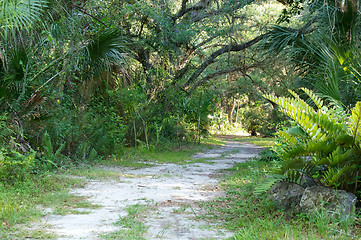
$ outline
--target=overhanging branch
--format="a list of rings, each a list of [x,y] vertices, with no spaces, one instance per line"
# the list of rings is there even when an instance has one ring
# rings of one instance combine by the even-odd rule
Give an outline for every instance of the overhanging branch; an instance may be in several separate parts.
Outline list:
[[[204,84],[209,80],[218,76],[229,73],[236,72],[240,72],[245,69],[243,68],[245,67],[237,67],[239,68],[234,68],[224,69],[213,73],[206,76],[200,80],[196,82],[188,92],[190,94],[192,94],[195,89],[200,86]]]
[[[190,89],[190,87],[202,73],[206,68],[215,62],[218,57],[226,53],[233,52],[238,52],[248,48],[259,42],[265,38],[273,32],[271,31],[264,34],[260,35],[249,41],[241,44],[231,44],[223,47],[212,53],[195,71],[190,77],[186,83],[183,87],[187,92],[192,92],[199,86],[203,84],[207,81],[212,78],[210,74],[210,77],[206,77],[206,79],[202,79],[199,81]],[[298,29],[293,29],[289,28],[290,32],[291,31],[297,32],[301,34],[309,33],[308,29],[317,19],[316,17],[305,24],[302,28]]]
[[[200,75],[209,65],[213,64],[218,57],[225,53],[231,52],[235,52],[243,50],[257,43],[266,37],[268,33],[259,36],[245,43],[232,45],[228,45],[224,47],[223,47],[211,54],[211,55],[206,61],[201,64],[195,72],[194,72],[186,83],[184,87],[185,90],[189,89],[189,87]]]

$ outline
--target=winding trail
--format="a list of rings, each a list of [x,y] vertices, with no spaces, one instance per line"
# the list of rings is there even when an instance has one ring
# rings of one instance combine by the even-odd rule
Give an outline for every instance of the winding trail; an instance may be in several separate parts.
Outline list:
[[[206,162],[200,163],[191,163],[183,165],[171,164],[159,164],[155,166],[139,169],[111,169],[115,171],[120,171],[127,175],[116,180],[110,181],[90,180],[85,187],[72,190],[76,195],[87,196],[90,202],[101,205],[99,209],[90,210],[90,214],[72,214],[64,216],[52,215],[45,217],[44,222],[49,227],[49,231],[59,236],[58,240],[75,240],[80,239],[93,240],[100,239],[99,235],[117,230],[119,227],[113,225],[121,216],[127,216],[126,206],[137,204],[151,205],[154,209],[144,217],[144,224],[149,227],[147,233],[143,235],[144,239],[165,239],[169,240],[178,239],[183,240],[192,239],[223,239],[233,236],[232,232],[228,232],[194,218],[198,213],[197,203],[201,201],[207,201],[223,194],[217,187],[219,183],[215,177],[219,171],[232,167],[236,163],[244,162],[256,156],[260,147],[245,143],[240,144],[232,141],[227,141],[224,146],[194,155],[195,159],[205,158]]]

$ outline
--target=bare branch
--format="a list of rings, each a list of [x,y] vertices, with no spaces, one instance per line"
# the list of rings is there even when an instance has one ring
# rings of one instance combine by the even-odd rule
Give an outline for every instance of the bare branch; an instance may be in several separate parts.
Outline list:
[[[189,86],[194,83],[194,82],[201,74],[207,67],[215,62],[217,58],[225,53],[242,51],[243,50],[250,47],[255,44],[259,42],[268,36],[268,35],[273,32],[271,31],[264,34],[260,35],[253,39],[247,42],[240,44],[231,44],[223,47],[214,52],[209,56],[207,60],[202,63],[190,77],[184,86],[184,89],[187,90],[191,87]],[[307,29],[318,19],[316,17],[305,24],[302,28],[298,29],[295,29],[289,28],[289,30],[303,34],[311,32]],[[195,87],[192,87],[191,91],[193,91]],[[197,87],[201,85],[197,83]]]
[[[188,13],[192,11],[198,11],[206,8],[207,6],[205,3],[204,5],[202,1],[200,1],[196,4],[192,6],[187,8],[186,5],[188,1],[189,0],[183,0],[182,3],[181,8],[178,13],[174,16],[173,17],[173,21],[174,21],[182,17]]]
[[[197,82],[196,82],[188,92],[190,94],[192,94],[195,89],[200,86],[204,84],[209,80],[218,76],[229,73],[242,71],[245,68],[243,67],[237,67],[239,68],[234,68],[224,69],[213,73],[208,75]]]
[[[259,66],[260,64],[258,63],[253,64],[248,66],[242,66],[220,70],[216,72],[210,74],[204,77],[195,83],[192,87],[187,93],[190,94],[192,94],[195,89],[200,86],[204,84],[209,80],[218,76],[230,73],[238,72],[242,74],[242,75],[250,78],[250,77],[246,72],[251,69],[253,69]],[[251,78],[252,82],[254,81]]]
[[[90,17],[103,25],[108,28],[109,26],[102,21],[96,17],[90,14],[82,9],[78,6],[77,5],[77,9],[84,14]]]
[[[198,68],[191,76],[187,82],[186,83],[184,87],[187,90],[189,88],[190,84],[192,84],[207,67],[215,62],[216,58],[225,53],[232,52],[240,51],[245,49],[257,43],[263,39],[269,34],[267,33],[268,34],[263,34],[245,43],[233,45],[228,45],[224,47],[223,47],[211,54],[211,56],[204,62]]]

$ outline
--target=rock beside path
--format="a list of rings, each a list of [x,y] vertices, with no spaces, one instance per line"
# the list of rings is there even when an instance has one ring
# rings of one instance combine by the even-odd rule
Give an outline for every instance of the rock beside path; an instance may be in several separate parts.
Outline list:
[[[324,211],[331,216],[339,216],[343,218],[355,215],[355,210],[357,198],[354,194],[342,190],[338,190],[323,186],[315,186],[304,188],[298,184],[289,182],[279,182],[274,185],[267,193],[270,199],[275,202],[276,207],[283,208],[287,210],[292,209],[298,209],[306,213],[311,213],[320,211]]]
[[[278,208],[283,208],[287,210],[291,209],[292,208],[298,208],[300,203],[300,201],[305,190],[303,187],[295,183],[287,182],[278,182],[268,191],[268,195],[275,203]]]
[[[302,211],[307,212],[318,211],[321,207],[325,209],[329,214],[334,215],[339,215],[343,218],[347,216],[354,215],[356,202],[357,202],[357,198],[354,194],[347,192],[343,190],[336,190],[328,187],[320,186],[315,186],[306,188],[302,196],[300,203],[300,207]]]

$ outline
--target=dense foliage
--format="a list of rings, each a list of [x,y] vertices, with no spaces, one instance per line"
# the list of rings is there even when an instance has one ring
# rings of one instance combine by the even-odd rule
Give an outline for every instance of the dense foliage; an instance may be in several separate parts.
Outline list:
[[[0,188],[4,205],[0,206],[0,228],[16,225],[17,221],[3,221],[30,205],[33,209],[39,203],[29,196],[38,194],[35,189],[50,193],[55,186],[60,189],[65,188],[50,172],[58,169],[110,159],[121,159],[127,147],[130,161],[139,158],[142,151],[154,152],[158,149],[199,141],[210,132],[227,133],[243,129],[252,135],[272,136],[277,130],[280,142],[276,152],[266,152],[263,160],[278,164],[277,172],[263,186],[282,180],[323,185],[347,190],[361,196],[361,125],[360,4],[359,0],[334,1],[330,0],[154,0],[0,0]],[[254,177],[237,180],[247,185],[245,197],[250,198],[249,179],[261,176],[251,165],[245,170]],[[247,239],[255,235],[251,227],[244,235]],[[238,196],[233,202],[244,204]],[[221,204],[231,209],[227,200]],[[143,165],[135,161],[130,166]],[[23,202],[22,196],[26,197],[29,203]]]
[[[211,122],[208,116],[217,111],[228,116],[222,124],[248,118],[235,117],[235,108],[247,102],[237,100],[254,90],[253,81],[260,85],[264,84],[261,75],[263,71],[255,69],[263,60],[255,60],[254,54],[244,52],[243,62],[239,62],[237,53],[251,47],[262,39],[254,35],[263,33],[262,27],[277,19],[280,11],[277,2],[255,4],[243,1],[145,1],[92,1],[2,0],[0,4],[0,87],[1,128],[3,137],[1,144],[1,178],[7,181],[11,178],[20,178],[23,173],[52,169],[72,163],[86,162],[99,157],[121,153],[124,146],[144,146],[148,148],[165,141],[179,142],[198,141],[202,135],[206,134]],[[262,8],[264,14],[256,19],[253,13]],[[252,101],[261,101],[259,90]],[[253,34],[247,31],[252,21]],[[246,71],[254,72],[253,77],[247,76]],[[239,90],[245,85],[249,85],[248,89]]]
[[[361,192],[360,179],[361,161],[361,102],[357,102],[356,106],[352,109],[350,114],[339,108],[325,106],[322,100],[313,93],[307,89],[303,89],[312,100],[315,106],[314,108],[303,100],[295,93],[291,91],[293,98],[276,97],[271,95],[264,96],[279,105],[281,111],[287,115],[297,123],[297,126],[277,133],[281,138],[278,154],[282,157],[282,162],[275,173],[285,175],[287,180],[299,183],[304,183],[310,181],[314,184],[320,184],[352,192],[360,196]]]
[[[169,1],[146,0],[128,1],[93,1],[1,0],[0,5],[0,92],[1,124],[0,161],[3,181],[22,178],[27,173],[34,173],[73,164],[78,164],[111,155],[121,155],[124,147],[154,148],[165,142],[179,143],[199,140],[211,130],[222,131],[241,126],[253,135],[261,134],[271,135],[284,124],[288,124],[284,115],[278,114],[276,104],[265,100],[261,95],[273,93],[283,96],[288,88],[295,89],[299,86],[305,86],[321,94],[325,99],[325,108],[331,104],[339,106],[347,113],[360,100],[359,67],[357,60],[359,53],[359,15],[356,1],[345,1],[341,3],[330,1],[229,1],[189,0]]]
[[[277,181],[284,179],[304,184],[308,181],[318,184],[346,190],[360,196],[360,143],[359,139],[360,107],[360,75],[358,57],[360,53],[359,47],[360,43],[359,5],[358,1],[326,1],[322,4],[318,1],[311,1],[301,7],[300,2],[293,1],[292,5],[309,12],[310,24],[316,26],[306,34],[300,34],[284,27],[276,26],[267,38],[266,47],[277,56],[282,55],[288,64],[292,65],[299,73],[299,77],[295,82],[295,87],[303,86],[303,93],[290,92],[293,97],[275,97],[269,94],[264,95],[267,99],[278,105],[280,110],[292,119],[293,126],[279,132],[280,144],[277,150],[282,160],[274,178],[270,178],[260,189]]]

